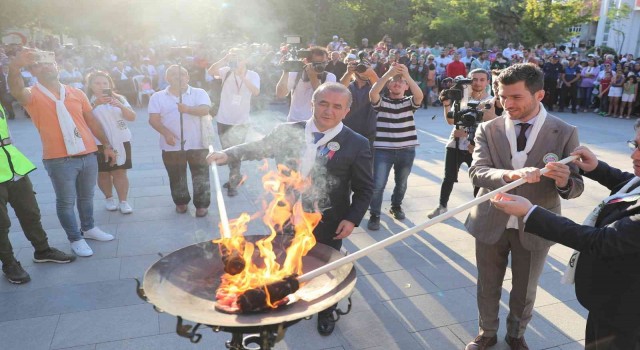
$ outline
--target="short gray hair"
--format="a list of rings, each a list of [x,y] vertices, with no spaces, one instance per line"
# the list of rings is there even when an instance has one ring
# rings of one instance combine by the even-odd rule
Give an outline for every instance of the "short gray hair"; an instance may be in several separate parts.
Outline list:
[[[347,96],[347,108],[350,108],[352,103],[352,95],[349,89],[343,85],[339,83],[331,82],[327,82],[320,85],[314,92],[312,96],[311,102],[314,104],[318,97],[326,92],[333,92],[342,94]]]

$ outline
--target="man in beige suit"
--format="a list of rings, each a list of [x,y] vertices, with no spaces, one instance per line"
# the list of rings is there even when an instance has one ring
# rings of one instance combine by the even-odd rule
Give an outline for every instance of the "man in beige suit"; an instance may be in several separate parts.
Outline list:
[[[503,117],[481,124],[477,130],[472,164],[469,170],[473,185],[481,188],[480,196],[522,177],[528,182],[510,192],[527,198],[533,203],[560,214],[560,198],[568,199],[578,197],[583,192],[583,181],[575,165],[565,166],[557,161],[568,156],[579,144],[576,128],[547,113],[541,102],[544,96],[542,71],[533,65],[525,64],[516,64],[502,71],[498,78],[499,87],[498,94],[505,111]],[[478,272],[477,295],[479,314],[479,335],[467,345],[466,350],[486,349],[497,343],[499,305],[503,280],[511,252],[512,289],[510,294],[506,341],[512,350],[529,349],[523,337],[527,326],[531,319],[537,286],[551,242],[522,231],[522,221],[508,215],[491,206],[490,202],[485,202],[471,210],[465,224],[470,234],[476,238],[476,256]],[[548,173],[541,176],[539,168],[547,166]]]

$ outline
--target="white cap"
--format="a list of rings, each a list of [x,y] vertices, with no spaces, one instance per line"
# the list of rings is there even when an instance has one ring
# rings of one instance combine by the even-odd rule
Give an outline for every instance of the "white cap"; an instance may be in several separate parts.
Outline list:
[[[578,55],[578,52],[574,51],[570,53],[572,54],[570,55]]]
[[[339,38],[338,35],[333,35],[333,39],[338,39]]]
[[[353,60],[357,59],[357,56],[354,54],[349,54],[347,57],[347,59],[353,59]]]

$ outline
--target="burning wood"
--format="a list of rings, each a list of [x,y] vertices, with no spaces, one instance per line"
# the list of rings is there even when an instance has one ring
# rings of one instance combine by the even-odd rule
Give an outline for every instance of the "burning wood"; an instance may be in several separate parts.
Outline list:
[[[222,238],[213,242],[219,244],[225,265],[225,274],[221,277],[222,281],[216,293],[216,309],[229,313],[253,312],[276,307],[286,303],[285,297],[299,288],[296,276],[302,274],[302,259],[316,243],[313,231],[320,221],[322,215],[318,211],[311,213],[305,212],[301,203],[298,199],[298,194],[304,192],[310,185],[310,181],[301,177],[298,173],[279,165],[278,170],[267,173],[263,178],[263,187],[273,198],[266,206],[262,220],[269,228],[271,235],[254,243],[244,241],[244,234],[247,230],[247,225],[251,218],[244,212],[238,219],[229,221],[231,234],[231,238]],[[277,262],[272,243],[276,235],[283,233],[289,227],[294,234],[287,249],[284,261]],[[258,254],[260,259],[254,259],[254,253]]]

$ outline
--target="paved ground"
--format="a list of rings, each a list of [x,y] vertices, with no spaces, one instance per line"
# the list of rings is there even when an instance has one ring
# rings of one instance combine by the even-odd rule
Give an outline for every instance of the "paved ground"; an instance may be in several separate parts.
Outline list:
[[[134,278],[140,276],[163,253],[216,237],[217,218],[215,204],[206,218],[195,218],[192,205],[187,215],[176,214],[169,194],[168,179],[162,164],[156,135],[148,125],[145,110],[139,110],[137,121],[130,126],[133,132],[133,168],[129,173],[131,183],[130,200],[135,212],[128,216],[104,210],[102,194],[96,191],[95,218],[99,227],[117,236],[113,242],[90,242],[96,254],[68,265],[32,264],[31,258],[33,251],[15,218],[10,235],[18,257],[33,279],[26,285],[16,286],[0,278],[0,350],[72,349],[76,350],[147,349],[223,349],[227,335],[204,331],[202,342],[195,345],[175,334],[175,318],[155,311],[136,296]],[[332,336],[320,337],[315,330],[315,320],[301,322],[291,328],[276,349],[460,349],[477,334],[477,317],[475,297],[476,272],[473,240],[463,229],[464,213],[357,262],[359,274],[352,313],[342,318]],[[443,171],[444,143],[450,130],[434,108],[417,112],[420,144],[405,203],[408,218],[402,223],[383,215],[383,229],[372,234],[359,227],[344,245],[351,251],[365,247],[394,233],[426,220],[427,211],[436,205]],[[559,279],[570,250],[557,244],[551,249],[539,287],[534,316],[527,332],[527,339],[532,349],[556,349],[569,350],[582,348],[586,313],[576,300],[572,286],[560,285]],[[40,168],[31,174],[42,213],[42,221],[53,246],[70,252],[68,242],[55,214],[55,198],[50,181],[41,163],[41,148],[38,135],[29,120],[21,117],[9,123],[16,143]],[[612,165],[629,169],[628,151],[624,142],[633,136],[633,121],[603,118],[590,114],[560,114],[562,118],[579,127],[582,142],[589,145]],[[249,178],[237,197],[225,199],[231,217],[245,211],[252,213],[259,208],[253,203],[260,195],[258,162],[243,163],[243,171]],[[587,180],[585,192],[579,199],[563,203],[563,213],[580,222],[606,192],[599,185]],[[450,202],[451,208],[472,199],[468,177],[463,168]],[[270,129],[282,113],[270,112],[254,116],[253,138]],[[506,307],[511,283],[507,272],[501,308],[502,320],[506,319]],[[502,321],[497,349],[507,349]],[[384,210],[388,210],[390,193],[386,193]],[[260,226],[252,226],[252,232],[262,232]],[[228,178],[224,169],[220,177]]]

